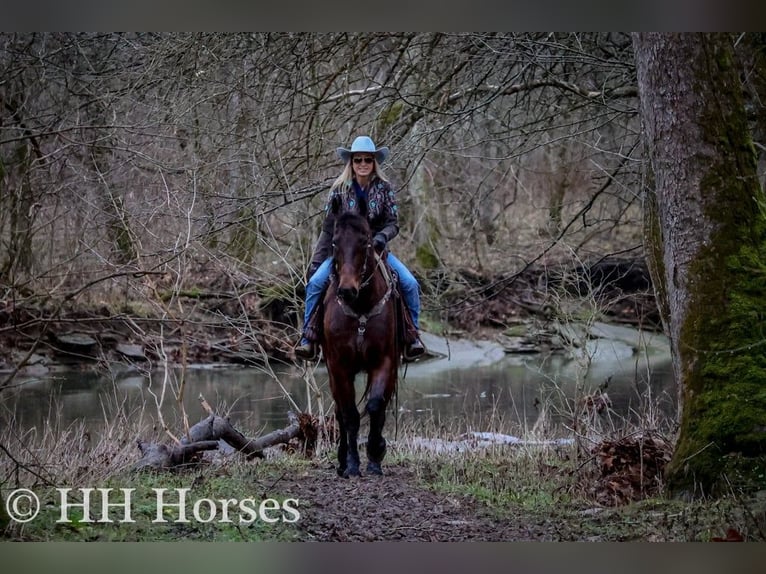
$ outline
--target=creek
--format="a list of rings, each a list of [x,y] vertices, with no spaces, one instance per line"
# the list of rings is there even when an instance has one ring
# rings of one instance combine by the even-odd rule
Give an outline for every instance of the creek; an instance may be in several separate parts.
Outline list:
[[[507,353],[499,343],[452,340],[425,335],[423,340],[436,357],[402,367],[396,407],[399,424],[434,426],[458,432],[467,430],[530,429],[539,421],[544,405],[564,420],[577,399],[596,392],[605,384],[612,415],[634,421],[659,414],[673,416],[676,401],[667,342],[662,335],[635,331],[628,328],[600,324],[592,326],[585,343],[564,353]],[[295,405],[305,411],[329,410],[331,403],[326,372],[321,364],[309,371],[297,366],[278,365],[272,370],[250,367],[196,365],[183,370],[178,368],[145,372],[131,368],[106,374],[72,369],[39,376],[19,377],[18,386],[0,395],[0,424],[37,432],[49,427],[64,428],[83,422],[93,433],[123,419],[139,420],[149,427],[158,425],[157,403],[166,382],[161,412],[170,429],[183,429],[180,410],[172,391],[184,379],[184,406],[192,424],[205,415],[197,398],[201,395],[221,414],[228,414],[233,424],[252,436],[287,426],[287,412]],[[319,392],[309,390],[308,378]],[[392,428],[392,410],[386,428]],[[357,384],[361,392],[363,382],[360,377]]]

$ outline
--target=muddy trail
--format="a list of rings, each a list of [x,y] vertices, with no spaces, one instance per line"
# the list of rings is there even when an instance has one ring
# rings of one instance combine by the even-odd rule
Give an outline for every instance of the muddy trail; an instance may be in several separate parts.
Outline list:
[[[416,467],[413,462],[397,462],[386,466],[384,476],[363,476],[351,479],[339,479],[332,464],[326,460],[297,471],[257,481],[264,491],[297,499],[300,518],[296,525],[284,525],[286,538],[298,541],[334,542],[411,541],[443,542],[520,541],[675,541],[710,540],[710,533],[723,533],[734,513],[700,505],[686,508],[673,502],[650,497],[645,501],[635,500],[633,504],[603,505],[589,497],[543,503],[524,499],[524,493],[518,493],[519,500],[490,503],[455,489],[438,488],[432,480],[435,467],[429,464]]]
[[[485,505],[469,496],[434,492],[422,485],[413,469],[401,464],[387,467],[384,476],[365,476],[349,479],[339,478],[331,464],[317,465],[301,473],[284,477],[273,487],[299,500],[300,516],[298,538],[303,541],[362,541],[426,541],[431,542],[552,540],[551,534],[542,526],[526,524],[520,520],[503,519]]]

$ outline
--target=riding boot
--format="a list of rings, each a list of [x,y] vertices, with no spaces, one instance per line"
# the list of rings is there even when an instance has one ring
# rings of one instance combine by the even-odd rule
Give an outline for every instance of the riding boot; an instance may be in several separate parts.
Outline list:
[[[318,355],[318,351],[316,343],[312,341],[309,341],[304,338],[301,341],[299,345],[295,348],[294,352],[296,357],[305,360],[310,361],[316,359]]]
[[[319,350],[317,342],[320,333],[323,305],[320,300],[311,315],[304,329],[303,335],[298,346],[294,349],[295,357],[309,361],[313,361],[317,358]]]
[[[404,360],[408,362],[416,360],[426,352],[425,346],[420,339],[418,330],[415,326],[411,313],[405,302],[401,299],[401,310],[400,315],[403,320],[403,341],[404,339],[403,356]]]
[[[426,349],[419,337],[413,342],[411,342],[406,345],[403,353],[405,360],[409,361],[413,361],[415,360],[426,352]]]

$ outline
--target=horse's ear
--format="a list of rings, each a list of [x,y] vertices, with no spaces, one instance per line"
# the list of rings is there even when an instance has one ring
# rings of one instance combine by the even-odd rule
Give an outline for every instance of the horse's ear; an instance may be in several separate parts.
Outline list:
[[[366,218],[368,214],[368,203],[366,198],[359,198],[358,203],[358,211],[361,216]]]

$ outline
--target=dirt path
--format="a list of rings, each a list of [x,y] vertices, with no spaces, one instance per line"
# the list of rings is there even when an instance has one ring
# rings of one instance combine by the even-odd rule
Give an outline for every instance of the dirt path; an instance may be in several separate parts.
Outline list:
[[[331,466],[313,467],[301,474],[279,482],[274,488],[300,501],[300,538],[307,541],[512,541],[545,539],[544,533],[528,531],[519,521],[502,520],[492,514],[489,509],[469,497],[434,493],[421,486],[412,470],[402,465],[388,466],[384,476],[365,476],[354,479],[340,479]]]

